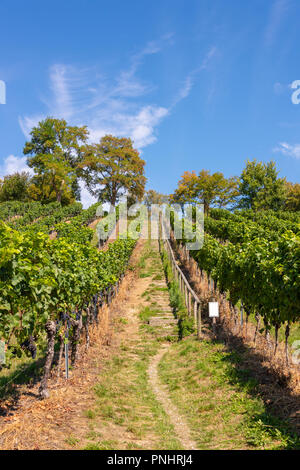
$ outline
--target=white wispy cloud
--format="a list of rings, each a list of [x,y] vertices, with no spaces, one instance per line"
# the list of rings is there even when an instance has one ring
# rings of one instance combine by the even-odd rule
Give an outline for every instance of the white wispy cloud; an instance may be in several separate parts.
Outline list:
[[[199,66],[190,73],[187,76],[173,101],[173,106],[174,106],[187,97],[188,97],[200,73],[207,68],[211,60],[216,56],[217,52],[217,48],[214,46],[210,48],[210,49],[204,58]]]
[[[19,157],[14,155],[10,155],[4,159],[4,163],[0,166],[0,174],[2,177],[6,175],[12,174],[16,172],[20,172],[25,171],[30,172],[28,173],[33,174],[32,170],[28,167],[26,162],[28,157],[24,156],[25,157]]]
[[[275,0],[272,5],[267,25],[265,31],[265,35],[264,40],[266,47],[272,46],[280,29],[282,22],[289,7],[290,0]]]
[[[137,75],[138,69],[147,57],[158,53],[167,45],[172,43],[172,34],[167,34],[158,40],[149,42],[138,52],[131,56],[128,69],[120,71],[116,78],[111,79],[101,74],[94,68],[85,69],[63,64],[56,64],[51,67],[49,72],[50,90],[50,95],[42,100],[47,110],[43,116],[19,116],[19,124],[24,134],[28,139],[30,130],[42,119],[49,115],[65,119],[75,125],[87,125],[90,131],[90,141],[99,140],[103,135],[110,133],[121,136],[128,136],[132,137],[136,146],[141,149],[148,145],[156,140],[156,128],[164,117],[168,114],[168,108],[155,103],[143,104],[137,99],[144,96],[154,89],[152,85],[141,80]]]
[[[38,123],[45,118],[45,115],[40,114],[38,115],[29,116],[25,116],[23,117],[19,116],[18,120],[22,131],[26,138],[27,139],[29,140],[30,136],[30,132],[33,127],[37,126]]]
[[[45,107],[45,113],[19,117],[19,124],[26,138],[29,139],[31,129],[48,116],[66,119],[72,125],[87,125],[90,133],[89,142],[97,142],[106,134],[111,134],[119,136],[128,136],[132,138],[135,146],[140,150],[153,143],[157,140],[157,129],[161,122],[173,111],[175,106],[190,94],[200,72],[206,69],[217,51],[216,47],[212,47],[197,67],[185,77],[176,95],[169,105],[162,105],[151,101],[150,93],[154,88],[153,84],[141,79],[138,75],[139,68],[148,57],[157,54],[165,48],[173,43],[173,34],[168,34],[156,41],[152,41],[139,51],[131,56],[128,68],[119,72],[116,76],[112,78],[100,72],[96,67],[90,68],[81,68],[65,64],[54,64],[49,71],[49,90],[47,95],[42,97],[42,101]],[[92,199],[82,185],[82,195],[85,207],[92,202]]]
[[[74,78],[72,77],[76,76],[76,72],[73,71],[72,67],[68,67],[64,65],[56,64],[51,68],[50,73],[51,88],[56,99],[56,109],[58,117],[63,115],[66,119],[72,117],[73,113],[72,106],[73,102],[72,97],[72,89],[74,86],[73,82]]]
[[[285,142],[281,142],[274,150],[275,152],[279,152],[285,155],[292,157],[296,159],[300,159],[300,144],[290,144]]]
[[[184,81],[171,105],[164,106],[149,102],[145,103],[147,96],[153,89],[152,84],[143,82],[137,74],[139,68],[147,57],[158,53],[166,46],[172,44],[173,34],[168,34],[156,41],[151,41],[131,57],[128,69],[121,71],[116,78],[110,79],[95,69],[85,69],[63,64],[54,64],[49,71],[50,95],[42,98],[47,110],[44,115],[26,116],[19,117],[20,126],[25,136],[29,139],[29,132],[37,123],[48,115],[63,118],[75,125],[87,125],[90,132],[90,141],[98,141],[104,135],[108,133],[120,136],[130,136],[134,141],[135,146],[140,150],[157,140],[157,129],[162,120],[169,114],[175,105],[189,95],[199,72],[205,69],[216,52],[216,48],[212,47],[197,68],[186,76]]]

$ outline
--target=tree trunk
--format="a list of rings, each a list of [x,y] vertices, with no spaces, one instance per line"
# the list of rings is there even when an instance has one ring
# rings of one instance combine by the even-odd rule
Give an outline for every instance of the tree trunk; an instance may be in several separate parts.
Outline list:
[[[289,361],[288,344],[288,340],[290,332],[290,327],[288,323],[285,330],[285,351],[286,365],[289,366]]]
[[[278,346],[278,336],[279,326],[277,323],[275,326],[275,343],[274,352],[274,356],[275,358],[276,354]]]
[[[57,202],[61,203],[62,195],[63,191],[63,187],[65,182],[63,179],[59,190],[57,193]]]
[[[47,384],[50,374],[51,368],[54,356],[54,349],[56,329],[56,325],[54,321],[49,320],[46,324],[45,328],[47,333],[47,344],[48,342],[47,349],[46,362],[44,368],[44,375],[41,382],[39,390],[39,394],[41,398],[49,398],[49,393],[47,388]]]
[[[204,215],[208,215],[209,213],[209,203],[208,205],[207,201],[204,200]]]
[[[117,191],[113,190],[112,193],[111,201],[110,202],[112,207],[111,210],[113,212],[116,205],[117,195]]]

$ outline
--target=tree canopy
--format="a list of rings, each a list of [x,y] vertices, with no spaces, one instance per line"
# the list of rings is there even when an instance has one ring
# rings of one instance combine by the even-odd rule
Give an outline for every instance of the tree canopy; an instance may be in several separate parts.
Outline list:
[[[121,138],[108,135],[101,138],[100,143],[93,144],[87,146],[84,160],[81,165],[83,173],[89,192],[101,202],[110,202],[114,207],[123,195],[127,195],[133,200],[141,201],[143,197],[145,189],[146,179],[144,172],[145,161],[140,158],[138,150],[134,149],[131,138]]]
[[[38,126],[34,127],[31,132],[31,141],[26,143],[24,149],[24,155],[30,155],[27,160],[29,167],[33,169],[35,173],[31,190],[32,194],[37,194],[41,201],[46,202],[51,201],[51,195],[55,194],[56,201],[61,202],[64,193],[69,200],[79,186],[75,184],[80,174],[79,164],[82,160],[88,135],[88,131],[86,127],[69,126],[64,119],[56,119],[49,117],[43,121],[39,122]]]
[[[266,210],[270,209],[277,210],[283,208],[286,195],[286,187],[284,178],[278,178],[278,172],[273,161],[266,163],[254,161],[247,161],[246,167],[243,171],[240,178],[239,189],[240,198],[238,204],[240,208],[259,210]]]
[[[30,184],[30,180],[31,180],[30,176],[28,172],[23,172],[19,173],[17,172],[13,174],[5,176],[3,180],[0,180],[0,202],[10,201],[15,200],[21,201],[25,201],[29,199],[29,195],[28,191]]]
[[[212,205],[222,208],[233,202],[237,195],[237,178],[232,178],[226,179],[221,171],[212,174],[207,170],[201,170],[197,175],[195,171],[190,172],[186,171],[182,176],[174,193],[171,197],[171,201],[183,204],[186,203],[203,203],[205,213],[207,213]]]
[[[144,202],[147,207],[150,208],[152,204],[161,204],[168,203],[169,201],[169,196],[158,192],[152,189],[149,190],[145,192]]]

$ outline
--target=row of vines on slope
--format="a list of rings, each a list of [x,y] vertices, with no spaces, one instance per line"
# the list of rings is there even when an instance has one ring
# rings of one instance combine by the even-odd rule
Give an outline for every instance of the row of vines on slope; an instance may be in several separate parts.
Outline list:
[[[191,255],[196,261],[200,269],[205,271],[209,277],[213,279],[220,292],[228,297],[233,310],[237,308],[238,304],[242,303],[247,317],[251,314],[255,315],[258,325],[261,317],[263,319],[266,335],[274,326],[276,341],[274,354],[278,345],[278,331],[281,326],[285,324],[285,339],[286,360],[288,364],[288,340],[291,324],[300,321],[300,236],[291,231],[286,231],[277,236],[273,235],[267,236],[269,232],[257,230],[251,225],[248,230],[240,221],[236,222],[229,212],[227,216],[219,220],[219,225],[210,219],[204,221],[205,232],[204,243],[201,249],[196,251],[191,251]],[[184,245],[189,240],[183,240]]]
[[[99,251],[84,240],[72,242],[68,236],[51,241],[48,235],[40,232],[17,232],[0,221],[0,335],[6,342],[9,356],[21,355],[26,348],[34,355],[41,339],[47,332],[47,353],[44,374],[40,388],[40,395],[45,398],[48,394],[47,384],[54,356],[54,347],[56,338],[60,343],[60,356],[62,352],[62,344],[65,329],[69,328],[72,347],[71,357],[73,365],[76,360],[79,336],[84,323],[88,335],[88,326],[97,316],[98,307],[124,274],[129,258],[136,241],[131,239],[120,239],[111,244],[106,252]]]

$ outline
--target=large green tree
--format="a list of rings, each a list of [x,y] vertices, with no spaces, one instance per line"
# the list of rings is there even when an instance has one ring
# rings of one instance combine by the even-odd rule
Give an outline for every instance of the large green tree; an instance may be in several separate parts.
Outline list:
[[[29,199],[28,188],[29,190],[30,182],[31,178],[28,172],[23,172],[19,173],[17,172],[13,174],[5,176],[3,180],[0,180],[0,202],[16,200],[20,201],[24,201]]]
[[[81,127],[69,126],[65,120],[48,117],[31,130],[31,141],[26,143],[24,149],[24,154],[29,155],[27,163],[35,171],[34,182],[35,188],[31,188],[33,192],[39,193],[38,197],[46,203],[49,199],[50,195],[54,193],[57,201],[61,203],[64,194],[71,194],[75,195],[78,190],[77,180],[80,175],[79,163],[82,161],[88,136],[88,131],[86,126]]]
[[[275,163],[272,161],[266,163],[254,161],[247,161],[246,166],[241,175],[239,186],[239,194],[240,196],[238,204],[240,208],[259,210],[266,210],[270,209],[277,210],[283,208],[286,196],[286,183],[284,178],[278,178],[278,172]]]
[[[225,207],[234,201],[237,195],[237,178],[232,178],[226,179],[223,174],[224,173],[218,172],[212,174],[207,170],[201,170],[199,173],[186,171],[182,176],[174,193],[171,197],[171,201],[183,204],[196,202],[204,204],[204,211],[207,215],[211,206]]]
[[[100,143],[93,144],[87,146],[85,157],[82,165],[83,173],[88,189],[92,195],[102,202],[109,202],[114,207],[123,195],[127,195],[133,200],[141,201],[143,197],[145,189],[146,179],[144,172],[145,161],[140,158],[138,150],[134,149],[131,138],[119,138],[111,135],[107,135],[101,138]]]

